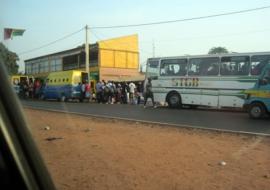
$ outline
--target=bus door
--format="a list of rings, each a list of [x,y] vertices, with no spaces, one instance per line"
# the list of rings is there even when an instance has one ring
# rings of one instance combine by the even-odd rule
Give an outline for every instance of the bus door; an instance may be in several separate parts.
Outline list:
[[[90,83],[91,89],[94,94],[96,90],[95,88],[96,82],[95,80],[91,80]]]
[[[88,80],[88,74],[84,72],[82,72],[81,75],[81,82],[89,81]]]
[[[22,84],[26,84],[28,81],[28,77],[26,76],[21,76],[20,79],[19,83],[20,82]]]

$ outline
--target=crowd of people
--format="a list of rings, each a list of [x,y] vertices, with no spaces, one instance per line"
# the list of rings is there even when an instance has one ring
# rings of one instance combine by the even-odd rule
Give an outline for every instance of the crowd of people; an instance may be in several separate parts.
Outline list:
[[[128,82],[130,83],[124,82],[118,83],[110,81],[109,82],[101,81],[97,82],[95,88],[95,100],[99,103],[103,103],[112,104],[116,103],[123,104],[128,104],[139,105],[141,104],[143,99],[144,106],[145,108],[147,101],[149,97],[152,101],[153,106],[156,107],[152,90],[152,85],[150,77],[145,85],[145,90],[144,88],[144,84],[141,82]]]
[[[19,96],[19,97],[24,99],[27,98],[40,98],[41,93],[42,89],[44,86],[42,81],[38,79],[33,80],[31,77],[29,80],[23,80],[19,82],[14,81],[13,84],[13,86],[16,92]]]
[[[99,81],[96,83],[95,90],[95,100],[99,103],[103,103],[112,104],[116,103],[127,104],[140,104],[143,94],[143,84],[140,82],[135,83],[133,82],[128,83],[126,82],[116,82],[110,81],[106,82],[103,80],[104,81]]]
[[[146,103],[149,97],[150,98],[154,107],[155,106],[152,89],[151,79],[149,79],[145,85],[145,90],[143,82],[116,82],[110,81],[106,82],[103,80],[96,83],[95,87],[90,86],[89,82],[84,81],[78,85],[81,92],[81,101],[87,99],[91,101],[96,101],[97,103],[114,104],[128,104],[139,105],[143,102],[146,107]],[[35,80],[29,79],[29,81],[21,81],[20,83],[14,84],[13,83],[14,87],[21,98],[35,98],[39,99],[42,95],[42,90],[46,84],[42,81],[38,79]]]

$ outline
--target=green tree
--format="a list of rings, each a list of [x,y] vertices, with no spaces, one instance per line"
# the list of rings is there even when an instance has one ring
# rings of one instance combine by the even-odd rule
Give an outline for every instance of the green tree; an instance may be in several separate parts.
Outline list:
[[[18,67],[17,62],[19,59],[16,53],[10,51],[5,47],[3,43],[0,43],[0,59],[4,64],[6,67],[9,74],[16,74],[18,73],[19,65]]]
[[[210,49],[208,53],[209,54],[216,54],[229,53],[229,51],[224,47],[214,47]]]

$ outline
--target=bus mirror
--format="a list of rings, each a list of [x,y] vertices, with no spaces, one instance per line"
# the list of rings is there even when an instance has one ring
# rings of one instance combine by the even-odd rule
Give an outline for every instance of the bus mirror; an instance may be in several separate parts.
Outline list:
[[[267,83],[265,79],[259,79],[259,85],[266,85]]]
[[[259,79],[258,82],[259,85],[263,85],[263,80],[261,79]]]

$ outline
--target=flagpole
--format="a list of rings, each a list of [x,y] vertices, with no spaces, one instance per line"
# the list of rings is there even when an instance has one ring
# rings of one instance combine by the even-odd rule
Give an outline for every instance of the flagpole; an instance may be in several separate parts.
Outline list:
[[[86,25],[85,28],[86,35],[85,36],[85,60],[86,70],[88,77],[88,83],[90,83],[90,79],[89,66],[89,48],[88,39],[89,41],[88,36],[88,25]]]

